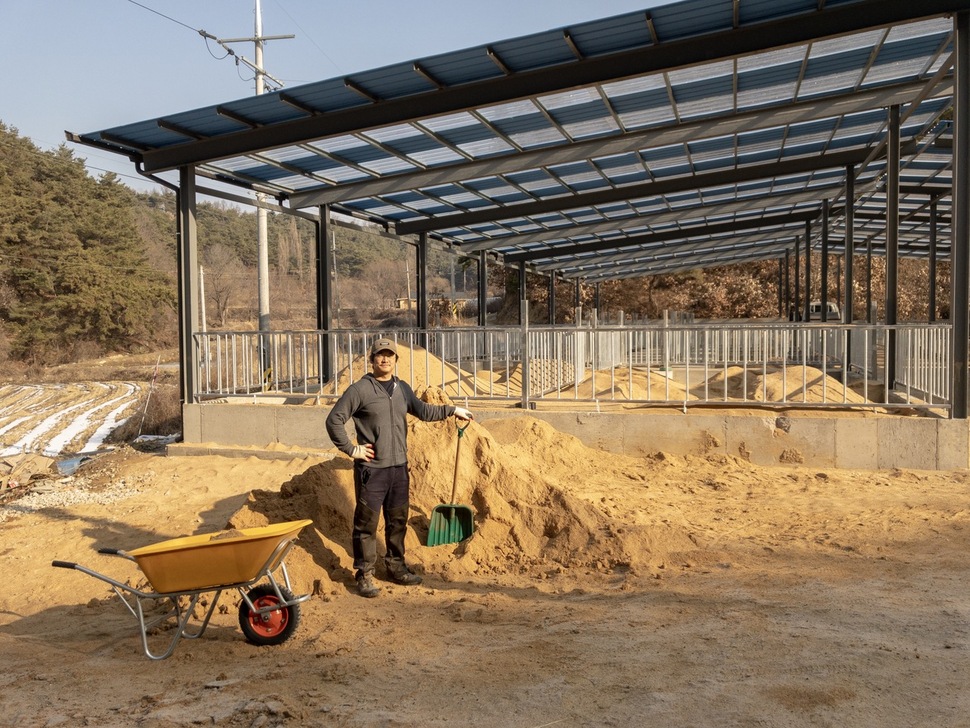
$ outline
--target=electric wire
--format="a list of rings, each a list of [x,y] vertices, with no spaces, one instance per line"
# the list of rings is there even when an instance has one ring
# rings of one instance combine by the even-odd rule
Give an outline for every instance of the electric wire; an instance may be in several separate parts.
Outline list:
[[[156,10],[140,3],[135,0],[128,0],[128,2],[144,9],[170,21],[182,26],[195,32],[200,32],[199,30],[179,21]]]
[[[344,72],[336,61],[328,55],[306,30],[302,27],[298,21],[283,5],[279,0],[275,0],[275,4],[289,19],[297,29],[301,32],[303,37],[307,38],[312,45],[319,51],[324,58],[329,61],[340,75],[344,75]],[[293,82],[295,79],[291,79]]]

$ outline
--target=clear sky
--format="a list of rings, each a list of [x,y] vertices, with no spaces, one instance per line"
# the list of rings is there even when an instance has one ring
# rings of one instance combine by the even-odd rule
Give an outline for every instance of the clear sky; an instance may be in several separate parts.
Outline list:
[[[255,93],[252,70],[234,62],[216,42],[203,40],[200,29],[220,39],[253,37],[255,0],[0,0],[0,66],[3,70],[0,95],[0,119],[46,151],[66,142],[64,131],[88,132],[236,99]],[[262,0],[263,35],[293,35],[297,38],[265,43],[264,69],[289,87],[364,70],[666,4],[655,0]],[[136,189],[153,189],[126,158],[79,145],[68,144],[95,175],[110,169]],[[253,43],[233,43],[236,54],[254,61]]]

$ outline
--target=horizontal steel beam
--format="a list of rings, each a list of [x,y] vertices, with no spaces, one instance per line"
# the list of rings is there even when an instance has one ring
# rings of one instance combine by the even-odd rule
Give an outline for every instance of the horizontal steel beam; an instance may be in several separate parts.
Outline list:
[[[299,208],[391,194],[410,189],[424,188],[542,168],[583,160],[638,153],[646,149],[696,141],[701,138],[711,138],[812,121],[910,102],[926,86],[923,82],[913,82],[762,109],[752,112],[708,118],[700,121],[668,125],[613,137],[582,142],[491,158],[442,166],[431,169],[304,191],[291,196],[288,201],[292,207]],[[948,79],[934,90],[932,95],[947,95],[952,93],[952,81]]]
[[[635,249],[626,249],[584,257],[550,259],[550,261],[531,265],[531,269],[541,272],[556,270],[569,270],[573,268],[588,268],[602,263],[614,265],[621,264],[641,264],[645,261],[654,261],[659,255],[672,256],[681,256],[709,250],[711,256],[716,258],[749,248],[757,248],[769,244],[779,243],[791,247],[799,234],[804,231],[804,226],[800,224],[798,228],[783,227],[762,231],[754,231],[741,235],[724,235],[701,239],[690,239],[669,243],[645,246]]]
[[[608,240],[592,243],[559,245],[541,250],[508,255],[504,255],[504,261],[510,265],[519,263],[608,250],[619,250],[644,246],[654,246],[673,241],[685,241],[695,237],[707,237],[720,234],[797,224],[803,227],[805,222],[815,220],[821,213],[820,208],[803,212],[764,216],[742,220],[685,227],[653,234],[634,236],[618,240]]]
[[[388,101],[381,101],[352,109],[311,115],[294,120],[145,151],[141,155],[145,171],[156,172],[337,135],[545,94],[734,57],[898,23],[970,9],[970,0],[864,0],[795,15],[779,20],[748,25],[726,31],[657,44],[619,53],[599,56],[484,81],[443,88]]]
[[[591,271],[567,271],[562,273],[563,278],[579,278],[587,282],[591,282],[638,277],[721,266],[781,257],[790,247],[789,243],[770,242],[760,247],[751,247],[714,259],[704,252],[662,260],[657,260],[654,264],[620,265],[611,268],[598,266]]]
[[[832,199],[842,192],[844,185],[834,185],[796,192],[752,196],[736,200],[642,215],[612,218],[591,223],[581,223],[566,228],[551,228],[537,232],[518,235],[497,236],[472,243],[461,243],[457,245],[462,251],[471,252],[528,246],[537,243],[554,241],[563,242],[583,236],[608,234],[633,228],[644,228],[683,222],[687,219],[702,219],[748,212],[760,212],[773,215],[769,208],[792,207],[808,203],[817,203],[819,199]]]
[[[429,219],[399,223],[394,227],[399,235],[420,233],[511,219],[649,197],[691,190],[697,190],[755,180],[773,178],[859,164],[866,160],[871,152],[867,147],[852,150],[800,157],[774,162],[736,167],[691,175],[675,177],[581,194],[570,197],[562,197]]]

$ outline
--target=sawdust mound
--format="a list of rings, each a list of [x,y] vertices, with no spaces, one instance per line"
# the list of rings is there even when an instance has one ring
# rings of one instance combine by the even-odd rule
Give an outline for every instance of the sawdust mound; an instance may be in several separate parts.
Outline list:
[[[649,371],[639,368],[618,367],[611,373],[607,370],[593,372],[575,386],[564,387],[563,392],[571,398],[575,392],[577,398],[606,400],[613,399],[663,402],[667,401],[678,402],[697,399],[696,395],[687,391],[683,385],[666,376],[663,372],[655,368]]]
[[[844,386],[839,380],[825,374],[817,368],[808,366],[791,366],[784,369],[770,369],[763,371],[744,370],[740,367],[729,367],[708,379],[705,385],[694,389],[702,397],[701,389],[706,387],[709,398],[723,398],[729,400],[749,400],[765,402],[806,403],[838,403],[861,404],[867,402],[864,397],[853,390]]]
[[[749,371],[747,382],[744,375],[745,371],[742,367],[730,366],[714,374],[703,383],[692,389],[701,398],[723,399],[730,400],[735,399],[740,400],[748,398],[748,392],[752,391],[753,376]]]
[[[754,389],[754,398],[764,401],[810,402],[814,403],[829,402],[865,403],[865,398],[832,377],[826,375],[819,369],[812,367],[787,367],[784,375],[780,372],[769,372],[764,376],[755,376]]]
[[[419,347],[410,347],[404,342],[398,342],[398,351],[397,374],[406,381],[411,382],[415,390],[432,385],[441,387],[448,396],[460,399],[490,391],[493,387],[493,377],[490,372],[483,370],[471,373],[446,362],[426,349]],[[349,384],[365,375],[371,369],[367,355],[354,356],[347,365],[338,371],[336,379],[337,390],[342,392]]]
[[[648,571],[663,564],[673,554],[695,549],[686,528],[661,521],[627,523],[612,517],[601,505],[581,496],[579,492],[596,492],[601,482],[604,490],[618,479],[646,488],[650,469],[659,466],[653,460],[620,456],[588,448],[579,441],[534,418],[523,416],[470,425],[459,444],[455,419],[428,424],[412,420],[409,424],[412,507],[407,545],[409,561],[416,571],[428,571],[448,580],[460,580],[471,575],[533,574],[537,577],[566,568]],[[318,592],[352,580],[351,522],[354,505],[352,463],[340,455],[333,460],[314,466],[282,486],[279,493],[253,490],[246,505],[231,518],[229,527],[240,528],[311,517],[315,527],[305,529],[287,563],[295,587]],[[461,543],[425,547],[431,512],[436,505],[451,502],[452,485],[457,484],[456,503],[470,506],[475,514],[475,535]],[[445,401],[442,391],[432,388],[421,394],[426,401]]]

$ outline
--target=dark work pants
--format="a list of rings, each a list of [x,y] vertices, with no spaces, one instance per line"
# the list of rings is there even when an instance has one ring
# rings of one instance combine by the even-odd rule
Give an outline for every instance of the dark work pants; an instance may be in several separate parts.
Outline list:
[[[355,461],[354,466],[356,506],[354,517],[352,539],[355,570],[358,574],[374,572],[377,559],[377,541],[376,537],[379,519],[382,512],[384,517],[386,554],[384,559],[389,576],[401,575],[406,572],[405,557],[405,539],[409,509],[409,473],[406,465],[383,468],[374,468],[361,461]]]

